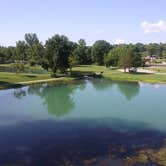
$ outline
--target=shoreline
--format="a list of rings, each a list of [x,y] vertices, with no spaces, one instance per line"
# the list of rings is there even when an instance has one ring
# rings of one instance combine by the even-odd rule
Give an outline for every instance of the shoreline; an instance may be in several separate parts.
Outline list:
[[[21,82],[16,82],[12,84],[1,86],[0,85],[0,90],[5,90],[9,89],[20,88],[26,86],[34,85],[37,84],[52,83],[58,83],[65,84],[70,82],[70,83],[76,80],[76,78],[70,77],[61,77],[57,78],[53,78],[40,80],[27,81]]]
[[[85,79],[89,77],[96,77],[108,79],[113,81],[128,82],[137,82],[153,84],[159,84],[166,85],[166,74],[164,74],[156,72],[152,73],[145,69],[139,68],[138,70],[142,73],[131,74],[133,73],[125,73],[123,72],[119,69],[114,69],[106,68],[105,66],[91,65],[81,65],[79,66],[75,66],[72,70],[72,71],[71,75],[62,75],[58,77],[54,78],[51,78],[49,74],[40,74],[24,73],[18,74],[6,72],[1,72],[0,75],[0,90],[7,89],[16,88],[35,84],[52,83],[50,82],[57,83],[70,83],[75,80],[81,79]]]
[[[137,82],[151,84],[159,84],[166,85],[166,82],[155,81],[151,81],[149,80],[150,81],[143,80],[145,81],[141,80],[137,80],[123,79],[113,79],[115,78],[112,79],[112,78],[108,76],[104,76],[103,78],[112,80],[112,81],[126,82]]]
[[[0,86],[0,90],[5,90],[14,88],[18,88],[26,86],[28,86],[36,84],[53,83],[58,83],[63,84],[72,83],[72,82],[77,80],[80,79],[86,79],[82,77],[83,78],[74,77],[76,78],[72,77],[59,77],[57,78],[53,78],[38,80],[27,81],[19,82],[9,83],[9,85]],[[120,78],[112,78],[109,76],[104,75],[100,78],[109,79],[111,81],[128,82],[132,82],[145,83],[154,85],[155,84],[166,85],[166,82],[153,81],[149,81],[143,80],[145,81],[139,80],[133,80],[125,78],[124,79]]]

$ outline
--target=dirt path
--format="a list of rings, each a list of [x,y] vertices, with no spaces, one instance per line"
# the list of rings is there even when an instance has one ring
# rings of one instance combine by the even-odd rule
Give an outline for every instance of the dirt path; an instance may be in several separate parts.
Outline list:
[[[147,70],[142,68],[138,68],[137,71],[137,73],[145,73],[150,74],[154,74],[157,73],[151,70]],[[124,72],[124,70],[123,69],[119,69],[119,71]],[[129,69],[126,69],[126,72],[129,72]]]
[[[17,82],[16,84],[26,85],[40,83],[44,83],[56,81],[63,81],[64,79],[64,77],[60,77],[62,78],[53,78],[41,80],[25,81],[23,82]]]

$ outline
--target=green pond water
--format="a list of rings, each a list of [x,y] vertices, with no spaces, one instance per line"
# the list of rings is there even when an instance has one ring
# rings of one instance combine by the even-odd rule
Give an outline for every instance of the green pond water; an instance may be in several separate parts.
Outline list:
[[[94,159],[92,165],[99,163],[110,155],[114,156],[109,162],[114,165],[123,165],[123,159],[134,154],[135,150],[142,147],[149,147],[158,148],[162,146],[162,142],[166,137],[166,85],[139,83],[115,82],[103,79],[91,79],[79,81],[66,85],[60,85],[48,84],[31,86],[15,89],[1,90],[0,93],[0,165],[9,164],[28,165],[53,165],[62,166],[66,164],[79,165],[85,165],[87,159]],[[121,152],[120,147],[126,148]]]

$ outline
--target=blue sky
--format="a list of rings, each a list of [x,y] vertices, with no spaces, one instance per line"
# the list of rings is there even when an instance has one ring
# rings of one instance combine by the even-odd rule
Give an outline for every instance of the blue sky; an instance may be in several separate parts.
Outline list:
[[[165,13],[166,5],[166,0],[0,0],[0,45],[15,45],[15,41],[19,40],[23,40],[25,33],[35,32],[41,41],[45,42],[46,39],[57,33],[67,35],[70,40],[77,41],[81,38],[85,39],[88,45],[93,44],[95,40],[103,39],[108,41],[111,43],[129,43],[144,42],[142,43],[155,42],[166,42],[166,11]]]

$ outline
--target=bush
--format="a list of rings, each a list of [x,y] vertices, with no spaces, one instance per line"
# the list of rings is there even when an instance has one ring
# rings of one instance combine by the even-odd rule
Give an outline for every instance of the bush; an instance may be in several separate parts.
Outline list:
[[[30,66],[35,66],[36,64],[35,60],[31,60],[30,62]]]
[[[12,66],[16,72],[23,72],[25,68],[25,67],[23,63],[16,63],[12,65]]]

